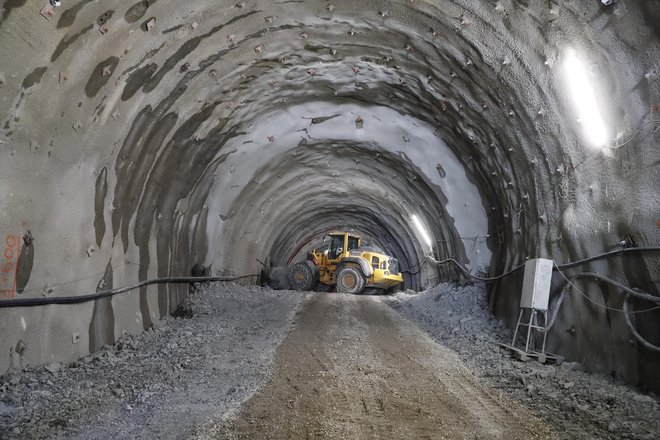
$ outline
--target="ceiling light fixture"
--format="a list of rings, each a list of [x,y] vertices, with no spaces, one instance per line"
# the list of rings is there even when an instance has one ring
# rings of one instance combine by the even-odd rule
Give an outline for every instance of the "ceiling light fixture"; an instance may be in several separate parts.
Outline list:
[[[428,247],[432,249],[432,242],[431,238],[429,234],[417,216],[418,215],[412,215],[411,218],[413,224],[428,246]]]
[[[566,53],[565,60],[563,65],[570,96],[578,114],[579,121],[583,128],[586,139],[592,146],[602,148],[608,141],[608,132],[600,110],[598,106],[593,85],[588,75],[586,66],[573,49],[569,49]]]

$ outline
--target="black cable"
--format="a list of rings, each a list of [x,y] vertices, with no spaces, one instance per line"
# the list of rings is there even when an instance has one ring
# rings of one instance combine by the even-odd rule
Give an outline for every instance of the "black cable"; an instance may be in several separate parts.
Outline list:
[[[630,312],[628,308],[629,300],[631,296],[640,299],[655,303],[660,305],[660,296],[653,295],[646,292],[636,290],[606,276],[589,272],[584,272],[576,274],[569,279],[559,270],[567,282],[562,291],[559,299],[554,307],[555,311],[549,324],[545,329],[540,329],[540,331],[545,332],[549,331],[553,325],[557,316],[560,305],[569,287],[572,287],[592,302],[609,310],[623,312],[626,324],[636,339],[646,348],[653,351],[660,351],[660,347],[649,342],[641,336],[632,323],[629,315],[642,313],[657,309],[657,307],[639,311]],[[576,287],[573,283],[577,278],[594,278],[607,283],[616,287],[626,294],[623,305],[623,310],[613,309],[604,305],[597,303],[589,298],[586,294]]]
[[[162,284],[166,283],[175,284],[184,284],[208,282],[214,282],[233,281],[247,278],[256,277],[259,275],[253,274],[231,277],[170,277],[151,279],[147,280],[131,285],[125,287],[96,292],[97,293],[76,296],[41,298],[24,298],[4,300],[0,301],[0,308],[19,307],[29,307],[58,304],[79,304],[113,296],[143,287],[155,284]]]
[[[594,278],[612,285],[616,287],[630,295],[636,298],[660,304],[660,296],[653,295],[642,291],[638,291],[631,288],[621,283],[606,276],[599,274],[591,272],[583,272],[577,274],[572,277],[572,280],[585,277]]]
[[[612,256],[625,254],[630,253],[658,252],[660,252],[660,247],[635,247],[631,248],[627,248],[608,252],[604,253],[591,257],[576,261],[567,263],[557,266],[560,270],[571,268],[583,264],[596,260]]]
[[[659,307],[655,307],[643,310],[629,312],[628,307],[629,296],[632,296],[660,304],[660,297],[649,294],[645,292],[638,292],[608,277],[598,274],[585,272],[576,274],[569,279],[559,270],[560,273],[566,281],[553,308],[552,316],[544,328],[537,328],[538,332],[545,333],[550,331],[554,325],[563,301],[566,295],[571,287],[593,303],[608,310],[624,313],[626,323],[636,339],[643,345],[651,350],[660,351],[660,347],[658,347],[645,340],[637,331],[630,320],[629,314],[640,314],[659,309]],[[588,297],[588,296],[573,284],[579,278],[588,278],[593,277],[610,284],[626,292],[626,296],[623,306],[623,310],[615,309],[596,302]]]
[[[618,256],[629,253],[660,252],[660,247],[638,247],[634,248],[628,248],[604,253],[591,257],[580,260],[556,266],[552,270],[562,270],[578,266],[596,260],[613,256]],[[448,258],[442,261],[438,261],[428,255],[426,258],[437,265],[451,263],[458,267],[464,274],[474,279],[486,282],[490,282],[498,280],[508,276],[525,267],[525,264],[520,265],[502,274],[492,277],[480,277],[472,274],[457,261],[453,258]]]
[[[642,124],[635,134],[629,138],[629,139],[621,144],[614,146],[609,147],[612,149],[617,149],[621,148],[625,146],[634,140],[640,133],[645,126],[653,123],[657,123],[660,124],[660,120],[649,120]]]
[[[431,261],[435,264],[439,265],[451,263],[453,264],[466,275],[474,279],[486,282],[489,282],[498,280],[508,276],[521,269],[526,265],[523,264],[516,267],[507,272],[494,277],[480,277],[475,275],[471,273],[465,268],[456,260],[453,258],[448,258],[444,260],[440,261],[436,260],[428,255],[426,258]]]
[[[644,346],[649,350],[656,351],[660,352],[660,346],[655,345],[649,342],[644,338],[639,333],[630,320],[629,312],[628,309],[628,305],[629,299],[631,295],[627,295],[624,301],[623,306],[624,315],[626,324],[633,334],[634,337]]]
[[[43,298],[28,298],[10,299],[0,301],[0,308],[21,307],[30,307],[57,304],[78,304],[113,296],[150,285],[167,283],[178,284],[184,284],[204,282],[216,282],[231,281],[260,276],[256,274],[233,277],[174,277],[150,279],[125,287],[76,296]],[[599,259],[629,253],[660,252],[660,247],[639,247],[618,250],[600,254],[595,256],[557,266],[555,264],[555,270],[569,268]],[[494,277],[480,277],[471,273],[453,258],[438,261],[427,255],[425,262],[421,264],[418,273],[419,273],[428,259],[437,265],[452,263],[466,275],[474,279],[486,282],[492,282],[508,276],[523,268],[524,264],[518,266],[504,273]],[[610,279],[597,274],[588,275],[606,281]],[[616,285],[622,289],[632,290],[621,284]],[[642,298],[651,301],[655,299]]]
[[[420,273],[425,265],[427,264],[427,260],[426,257],[422,263],[417,265],[418,267],[419,268],[414,271],[413,272],[410,268],[402,270],[400,271],[403,273],[409,273],[412,277],[412,275],[416,275]]]

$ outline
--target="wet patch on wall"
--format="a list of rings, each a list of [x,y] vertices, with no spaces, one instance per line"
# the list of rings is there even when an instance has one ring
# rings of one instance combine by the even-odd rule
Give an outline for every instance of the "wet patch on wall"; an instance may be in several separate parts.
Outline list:
[[[115,10],[109,10],[101,14],[97,19],[97,24],[98,26],[102,26],[110,20],[114,14]]]
[[[27,231],[23,238],[23,242],[18,260],[16,274],[16,293],[21,294],[23,293],[29,281],[34,262],[34,240],[30,231]]]
[[[95,301],[92,318],[90,322],[89,331],[89,351],[94,352],[99,351],[105,344],[112,345],[115,341],[115,319],[112,301],[112,296]],[[98,283],[97,291],[109,290],[113,288],[113,271],[111,262],[108,262],[104,276]]]
[[[104,215],[105,205],[105,201],[108,192],[107,169],[105,166],[97,176],[95,195],[95,216],[94,223],[97,247],[100,247],[106,231],[106,225]]]
[[[42,79],[48,67],[46,66],[36,68],[29,74],[25,77],[22,83],[22,88],[27,89],[39,83]]]
[[[142,87],[149,82],[158,69],[158,65],[154,63],[151,63],[133,71],[129,76],[121,96],[122,101],[125,101],[133,97],[136,92]]]
[[[115,70],[119,62],[119,57],[112,56],[97,65],[89,79],[85,87],[85,92],[88,97],[93,97],[98,93],[101,88],[107,84]]]
[[[134,23],[140,20],[146,13],[148,9],[151,4],[156,3],[157,0],[144,0],[146,1],[141,1],[137,3],[128,9],[124,16],[125,20],[129,23]]]
[[[67,48],[83,35],[88,32],[94,27],[91,24],[90,25],[82,29],[77,33],[70,36],[68,34],[63,37],[58,44],[51,57],[51,62],[56,61]]]
[[[24,6],[27,2],[27,0],[7,0],[4,2],[4,6],[2,16],[2,20],[4,20],[9,16],[13,9],[18,8]]]
[[[171,56],[167,59],[161,68],[144,87],[144,91],[148,93],[156,88],[165,75],[177,65],[182,60],[196,49],[202,41],[212,36],[226,27],[232,24],[240,21],[253,15],[263,12],[259,10],[255,10],[232,18],[226,22],[215,27],[205,34],[188,40]]]
[[[57,25],[57,29],[69,27],[74,23],[77,15],[87,3],[89,3],[93,0],[82,0],[72,7],[64,11],[61,15],[58,21]]]

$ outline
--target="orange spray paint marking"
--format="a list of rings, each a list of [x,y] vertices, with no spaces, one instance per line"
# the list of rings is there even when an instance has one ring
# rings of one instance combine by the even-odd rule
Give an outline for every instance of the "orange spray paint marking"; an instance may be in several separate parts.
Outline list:
[[[658,228],[660,229],[660,220],[658,220],[657,223]]]
[[[0,255],[0,290],[2,299],[15,298],[16,278],[20,253],[20,241],[19,237],[12,235],[7,235],[1,245],[2,252]]]

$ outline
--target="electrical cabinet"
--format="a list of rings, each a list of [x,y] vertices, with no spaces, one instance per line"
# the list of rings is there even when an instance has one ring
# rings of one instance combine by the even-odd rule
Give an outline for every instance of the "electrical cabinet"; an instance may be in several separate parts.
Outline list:
[[[547,311],[548,307],[553,268],[553,260],[538,258],[529,260],[525,263],[524,276],[520,307],[543,311]]]

